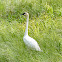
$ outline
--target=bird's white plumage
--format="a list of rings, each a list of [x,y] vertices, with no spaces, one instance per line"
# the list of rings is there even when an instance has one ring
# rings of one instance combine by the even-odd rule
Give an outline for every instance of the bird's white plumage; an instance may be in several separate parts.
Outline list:
[[[29,36],[28,35],[28,25],[29,19],[29,15],[26,11],[25,13],[21,14],[27,16],[27,21],[25,33],[23,39],[25,44],[32,49],[33,49],[37,51],[42,51],[40,48],[38,44],[34,39]]]
[[[29,47],[35,50],[40,51],[41,51],[41,50],[38,44],[34,39],[27,35],[23,37],[24,43]]]

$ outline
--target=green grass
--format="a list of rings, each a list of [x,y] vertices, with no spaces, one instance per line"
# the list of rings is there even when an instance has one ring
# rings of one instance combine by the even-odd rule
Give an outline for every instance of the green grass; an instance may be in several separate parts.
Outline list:
[[[15,0],[17,1],[13,0],[8,0],[10,1],[6,0],[0,0],[0,62],[62,62],[62,4],[61,0],[53,1],[55,0],[37,0],[39,1],[33,0],[28,1],[26,0],[17,0],[19,1]],[[35,39],[38,43],[40,47],[43,51],[44,52],[39,52],[31,50],[32,49],[26,48],[28,47],[24,44],[23,39],[24,34],[26,25],[26,20],[25,22],[26,18],[24,16],[20,16],[21,12],[22,13],[25,12],[29,12],[30,16],[29,25],[29,36],[30,36]]]

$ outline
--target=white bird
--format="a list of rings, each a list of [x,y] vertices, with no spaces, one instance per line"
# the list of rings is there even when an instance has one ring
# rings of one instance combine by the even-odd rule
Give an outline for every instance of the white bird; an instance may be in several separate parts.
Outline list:
[[[35,40],[28,35],[28,25],[29,19],[29,15],[26,11],[25,13],[21,14],[27,16],[27,21],[25,33],[23,39],[23,40],[25,44],[26,45],[30,48],[37,51],[41,51],[42,53],[42,51],[39,46],[37,42],[35,41],[37,40]]]

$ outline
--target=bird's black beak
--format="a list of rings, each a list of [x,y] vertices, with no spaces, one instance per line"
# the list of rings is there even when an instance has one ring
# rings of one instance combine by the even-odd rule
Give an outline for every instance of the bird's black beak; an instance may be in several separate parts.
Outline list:
[[[20,15],[22,15],[26,14],[24,13],[22,14]]]

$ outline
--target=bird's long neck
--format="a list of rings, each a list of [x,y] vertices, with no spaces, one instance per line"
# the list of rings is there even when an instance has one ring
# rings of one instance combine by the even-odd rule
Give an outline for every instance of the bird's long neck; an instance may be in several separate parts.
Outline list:
[[[27,22],[25,32],[24,36],[27,35],[28,35],[28,26],[29,18],[29,14],[27,17]]]

